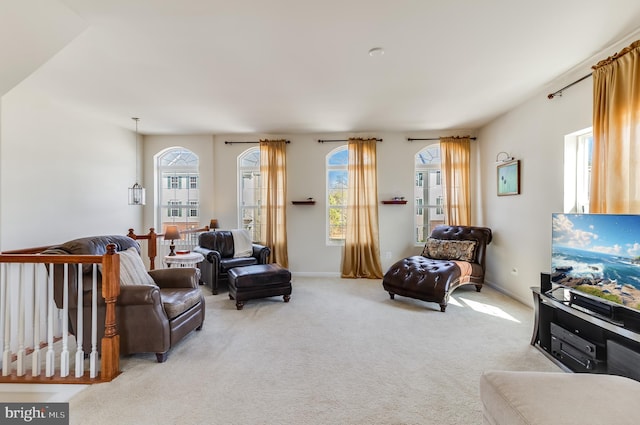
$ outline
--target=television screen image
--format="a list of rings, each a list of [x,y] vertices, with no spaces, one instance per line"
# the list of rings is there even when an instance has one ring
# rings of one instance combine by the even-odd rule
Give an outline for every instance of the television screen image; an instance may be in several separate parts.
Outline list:
[[[551,279],[553,283],[630,308],[640,310],[640,215],[596,214],[569,214],[553,213],[552,218],[552,246]]]

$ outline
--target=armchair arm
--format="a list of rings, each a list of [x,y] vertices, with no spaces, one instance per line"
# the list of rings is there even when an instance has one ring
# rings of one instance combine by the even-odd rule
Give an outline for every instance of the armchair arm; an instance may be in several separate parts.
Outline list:
[[[198,270],[191,267],[176,267],[178,268],[158,269],[149,271],[149,273],[158,287],[163,288],[199,288],[199,281]]]
[[[196,252],[201,254],[206,258],[204,259],[208,261],[211,263],[219,265],[222,257],[219,251],[209,249],[199,246],[197,246],[193,248],[193,252]]]
[[[121,287],[120,293],[117,300],[117,304],[122,306],[127,305],[161,305],[161,300],[159,288],[157,286],[145,285],[127,285]]]
[[[257,259],[259,264],[266,264],[268,260],[268,258],[271,252],[270,248],[266,246],[258,244],[254,244],[252,245],[253,249],[253,254],[251,255]]]

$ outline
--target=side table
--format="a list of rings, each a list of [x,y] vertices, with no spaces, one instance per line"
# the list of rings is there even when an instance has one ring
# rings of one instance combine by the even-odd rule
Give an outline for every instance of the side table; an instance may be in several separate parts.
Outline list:
[[[173,256],[165,256],[164,261],[168,268],[175,264],[176,266],[181,267],[192,267],[196,268],[198,263],[202,262],[204,259],[203,254],[192,252],[185,254],[177,254]]]

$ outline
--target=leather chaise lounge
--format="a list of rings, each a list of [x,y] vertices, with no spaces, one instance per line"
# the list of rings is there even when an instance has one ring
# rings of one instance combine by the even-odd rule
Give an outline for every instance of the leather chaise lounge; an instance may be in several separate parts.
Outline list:
[[[393,264],[385,274],[383,278],[383,287],[389,294],[391,299],[398,295],[430,302],[438,303],[442,312],[446,309],[450,295],[459,286],[467,284],[474,284],[479,293],[484,282],[486,247],[491,241],[492,235],[490,228],[467,226],[452,226],[442,225],[434,228],[423,250],[422,255],[407,257]]]

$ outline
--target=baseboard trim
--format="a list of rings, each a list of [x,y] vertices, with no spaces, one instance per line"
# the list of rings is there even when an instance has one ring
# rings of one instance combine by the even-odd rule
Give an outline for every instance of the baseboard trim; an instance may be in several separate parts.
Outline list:
[[[485,279],[484,285],[488,286],[497,291],[531,308],[533,308],[532,299],[523,300],[516,294],[504,288],[505,287],[492,282]]]
[[[321,277],[340,278],[341,276],[342,275],[338,272],[291,272],[293,277]]]

